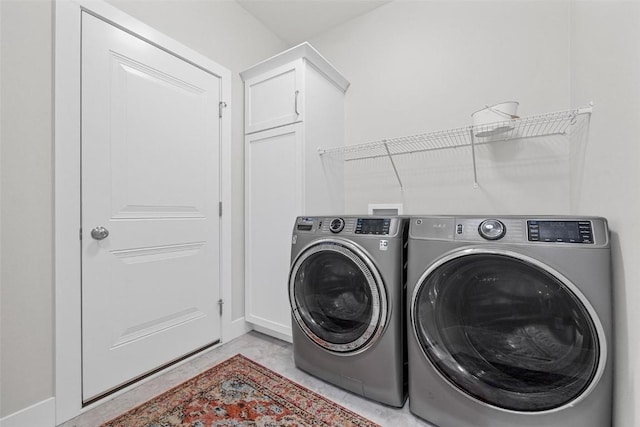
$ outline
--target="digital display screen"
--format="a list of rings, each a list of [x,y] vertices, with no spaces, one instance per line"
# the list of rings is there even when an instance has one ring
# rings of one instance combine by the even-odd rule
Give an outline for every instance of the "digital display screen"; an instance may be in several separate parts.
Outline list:
[[[355,233],[358,234],[389,234],[390,221],[389,219],[381,218],[359,218],[357,222]]]
[[[570,243],[593,244],[593,233],[591,221],[548,221],[528,220],[528,240],[534,242],[547,242]]]
[[[559,240],[566,241],[580,241],[582,240],[578,221],[544,221],[539,223],[539,230],[540,240],[544,241],[548,240],[555,241]]]
[[[372,234],[378,232],[378,233],[384,231],[384,227],[385,219],[362,219],[362,227],[361,229],[363,234]]]

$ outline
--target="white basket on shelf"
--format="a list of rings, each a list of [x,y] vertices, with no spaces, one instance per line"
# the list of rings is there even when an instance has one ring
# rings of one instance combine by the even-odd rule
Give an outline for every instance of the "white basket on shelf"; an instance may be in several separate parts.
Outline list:
[[[491,106],[487,105],[482,109],[472,113],[474,131],[475,137],[487,137],[507,132],[513,129],[515,125],[515,121],[519,118],[517,111],[519,104],[516,100],[497,104]]]

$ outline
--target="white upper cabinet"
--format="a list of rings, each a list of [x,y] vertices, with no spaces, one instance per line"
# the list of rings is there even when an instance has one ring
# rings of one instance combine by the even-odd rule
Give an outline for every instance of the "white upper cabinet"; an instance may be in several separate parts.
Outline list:
[[[303,117],[302,83],[304,70],[302,59],[283,65],[263,74],[247,80],[245,84],[245,133],[248,134],[301,121]]]
[[[245,83],[245,133],[250,134],[256,132],[303,121],[305,117],[305,110],[308,94],[323,92],[322,86],[328,83],[343,94],[350,84],[337,70],[312,47],[306,42],[262,62],[240,73]],[[318,87],[308,76],[309,72],[318,73],[324,77],[323,82]]]

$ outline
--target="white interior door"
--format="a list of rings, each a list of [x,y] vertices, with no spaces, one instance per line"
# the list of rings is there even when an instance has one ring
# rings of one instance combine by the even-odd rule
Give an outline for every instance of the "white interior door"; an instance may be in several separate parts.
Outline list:
[[[82,366],[83,400],[87,401],[219,340],[221,335],[219,266],[219,159],[220,125],[218,114],[220,98],[220,78],[85,12],[82,21]],[[102,226],[110,233],[105,238],[91,231]]]

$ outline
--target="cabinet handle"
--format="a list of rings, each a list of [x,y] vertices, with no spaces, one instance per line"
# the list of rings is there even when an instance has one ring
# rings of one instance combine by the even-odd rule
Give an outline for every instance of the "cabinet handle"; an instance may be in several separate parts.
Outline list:
[[[298,102],[299,90],[296,90],[295,93],[295,100],[294,107],[295,113],[296,115],[300,115],[299,111],[298,110]]]

